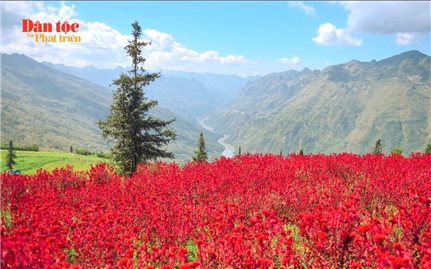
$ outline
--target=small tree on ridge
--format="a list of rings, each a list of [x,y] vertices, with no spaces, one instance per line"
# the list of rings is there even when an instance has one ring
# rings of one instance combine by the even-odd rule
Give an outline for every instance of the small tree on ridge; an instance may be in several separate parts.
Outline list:
[[[194,156],[192,157],[193,161],[207,161],[208,159],[208,157],[205,148],[205,143],[203,133],[200,133],[196,150],[194,152]]]
[[[373,154],[381,154],[382,152],[382,148],[381,139],[378,139],[375,144],[373,151]]]

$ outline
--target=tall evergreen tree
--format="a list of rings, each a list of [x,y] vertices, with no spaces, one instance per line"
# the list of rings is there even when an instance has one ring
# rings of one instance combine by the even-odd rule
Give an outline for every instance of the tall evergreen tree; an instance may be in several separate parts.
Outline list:
[[[427,144],[427,146],[425,150],[425,153],[431,153],[431,144]]]
[[[165,121],[153,117],[149,115],[149,111],[157,105],[157,101],[147,99],[144,94],[143,88],[156,79],[160,77],[160,73],[147,73],[143,67],[146,59],[141,55],[143,47],[151,43],[141,41],[142,29],[136,21],[132,24],[132,39],[125,48],[132,61],[132,69],[126,74],[121,74],[119,78],[114,80],[113,83],[117,88],[113,95],[113,103],[111,104],[109,113],[105,121],[99,121],[98,125],[101,130],[104,137],[114,144],[111,149],[113,159],[118,165],[120,173],[130,175],[136,170],[137,166],[140,162],[145,162],[159,158],[173,158],[174,154],[164,149],[165,146],[176,137],[175,132],[168,126],[175,120]]]
[[[15,161],[16,155],[13,149],[13,142],[11,141],[9,141],[8,154],[7,152],[6,161],[6,165],[11,171],[13,168],[13,167],[16,163]]]
[[[373,151],[373,154],[381,154],[382,152],[382,146],[381,141],[382,140],[378,139],[375,144]]]
[[[207,161],[208,159],[208,157],[205,148],[205,143],[203,133],[200,133],[200,135],[198,141],[196,150],[194,152],[193,161]]]

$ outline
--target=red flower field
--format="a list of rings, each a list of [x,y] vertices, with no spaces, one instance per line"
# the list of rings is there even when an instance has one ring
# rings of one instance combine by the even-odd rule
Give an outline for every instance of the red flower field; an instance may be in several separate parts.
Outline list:
[[[222,158],[212,163],[191,163],[183,167],[172,164],[159,163],[140,166],[131,179],[118,176],[109,168],[99,164],[87,173],[74,173],[69,169],[56,170],[52,173],[40,172],[36,176],[9,175],[3,174],[1,180],[1,268],[110,268],[114,267],[133,268],[431,268],[431,154],[406,157],[399,156],[337,154],[329,156],[319,155],[290,155],[286,157],[267,155],[242,155],[230,159]]]

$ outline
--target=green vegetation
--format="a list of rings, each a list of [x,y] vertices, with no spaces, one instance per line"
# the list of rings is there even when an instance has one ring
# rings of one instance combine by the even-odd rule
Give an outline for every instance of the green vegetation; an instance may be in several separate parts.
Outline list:
[[[23,55],[8,55],[2,54],[2,97],[1,120],[2,132],[1,143],[5,144],[12,139],[16,145],[30,145],[37,144],[43,150],[69,151],[70,145],[91,150],[100,150],[107,149],[107,145],[101,138],[100,133],[94,122],[106,115],[107,108],[110,98],[109,90],[79,78],[54,70]]]
[[[67,261],[71,264],[74,264],[75,263],[75,259],[76,255],[77,254],[75,249],[71,247],[72,248],[67,249],[66,253],[66,257]]]
[[[42,169],[44,170],[51,171],[57,168],[64,167],[68,165],[73,166],[75,171],[85,171],[89,169],[93,165],[100,162],[109,162],[107,159],[101,158],[94,155],[90,155],[86,156],[67,152],[40,152],[16,151],[17,158],[16,159],[17,164],[14,169],[19,169],[22,174],[35,174],[38,169]],[[0,170],[3,171],[7,169],[5,160],[7,152],[6,150],[1,150]]]
[[[207,161],[208,159],[208,158],[205,147],[205,142],[203,133],[200,133],[196,150],[194,152],[194,156],[192,157],[193,161]]]
[[[12,214],[9,205],[4,208],[6,209],[1,209],[0,212],[0,219],[1,219],[4,226],[4,228],[9,229],[12,227],[13,221]]]
[[[381,154],[382,152],[382,146],[381,139],[378,139],[375,144],[373,151],[373,154]]]
[[[13,143],[14,142],[10,141],[8,151],[6,157],[6,166],[10,169],[8,170],[12,170],[14,165],[17,163],[15,161],[16,155],[13,148]]]
[[[13,145],[13,150],[26,151],[39,151],[39,146],[37,145]],[[0,148],[1,150],[5,150],[9,149],[9,145],[1,145]]]
[[[150,43],[141,40],[142,30],[137,21],[132,24],[132,39],[125,48],[132,61],[132,69],[126,74],[121,74],[119,78],[114,80],[113,83],[117,88],[113,95],[113,101],[110,107],[109,113],[105,121],[98,121],[98,125],[102,132],[103,136],[113,143],[111,150],[112,158],[118,166],[119,173],[130,175],[136,171],[137,165],[141,162],[145,162],[159,158],[173,158],[174,154],[163,148],[170,142],[175,139],[176,135],[174,131],[168,127],[174,120],[164,121],[149,115],[149,111],[157,106],[157,101],[147,99],[144,94],[144,87],[148,85],[156,79],[160,77],[160,73],[148,73],[144,71],[145,58],[141,54],[142,49]]]
[[[431,144],[427,144],[427,146],[425,150],[426,153],[431,153]]]
[[[429,111],[431,94],[430,87],[430,57],[418,51],[410,51],[379,61],[362,62],[353,60],[342,64],[330,66],[322,70],[289,71],[270,74],[250,82],[241,90],[237,98],[218,110],[207,122],[216,131],[228,136],[226,143],[243,146],[249,152],[269,152],[277,155],[280,149],[285,153],[298,152],[301,148],[308,153],[329,153],[346,151],[362,154],[370,152],[375,142],[380,138],[383,143],[382,153],[390,154],[390,146],[396,146],[403,149],[406,154],[423,150],[429,141],[429,129],[431,122]]]
[[[90,151],[86,149],[76,149],[75,152],[76,154],[83,155],[91,155],[94,154]]]
[[[97,152],[94,154],[98,157],[106,159],[110,159],[111,157],[111,155],[107,153],[101,152]]]
[[[196,244],[196,243],[191,240],[189,240],[188,242],[187,240],[186,246],[185,246],[187,250],[187,259],[190,263],[191,262],[198,260],[198,248]]]
[[[401,155],[403,152],[403,150],[398,148],[392,148],[391,150],[391,154]]]
[[[70,151],[71,145],[73,151],[77,148],[83,148],[94,152],[105,151],[109,149],[107,143],[103,140],[99,129],[94,123],[106,116],[111,98],[111,90],[99,86],[90,82],[49,67],[23,55],[13,54],[14,55],[1,54],[2,60],[2,92],[1,123],[2,129],[1,142],[7,149],[9,140],[13,140],[14,145],[31,145],[36,144],[44,151]],[[150,112],[152,116],[165,120],[177,119],[171,126],[181,135],[172,143],[167,146],[168,150],[175,152],[176,162],[183,162],[190,159],[190,154],[195,148],[196,138],[202,130],[198,123],[192,118],[183,117],[165,108],[158,106]],[[210,157],[218,156],[223,148],[217,141],[221,135],[204,130],[207,149]],[[184,79],[181,85],[172,84],[166,91],[176,91],[177,87],[186,86],[188,79]],[[170,103],[164,102],[164,107],[170,107]],[[160,90],[161,84],[152,91]],[[168,100],[178,100],[171,96]],[[184,102],[191,99],[184,97]],[[190,88],[180,90],[185,92]]]

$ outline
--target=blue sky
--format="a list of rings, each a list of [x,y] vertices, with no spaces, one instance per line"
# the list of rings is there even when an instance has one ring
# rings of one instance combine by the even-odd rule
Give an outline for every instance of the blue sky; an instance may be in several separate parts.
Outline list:
[[[291,69],[301,69],[305,67],[317,69],[355,59],[363,61],[377,60],[414,49],[430,55],[430,2],[279,2],[240,2],[100,2],[55,2],[34,4],[23,2],[17,4],[8,2],[2,9],[3,17],[10,21],[7,25],[15,25],[13,20],[24,17],[48,21],[57,19],[81,22],[83,43],[78,46],[45,45],[34,52],[35,44],[24,44],[30,40],[15,40],[20,38],[19,34],[6,34],[3,43],[5,52],[15,52],[27,54],[39,60],[59,61],[54,52],[61,51],[71,57],[62,58],[63,64],[79,66],[92,65],[101,68],[112,67],[118,65],[127,65],[127,60],[121,50],[130,32],[130,25],[133,20],[138,20],[144,30],[144,38],[152,40],[154,47],[145,52],[150,69],[175,69],[189,71],[225,73],[244,75],[263,74]]]

